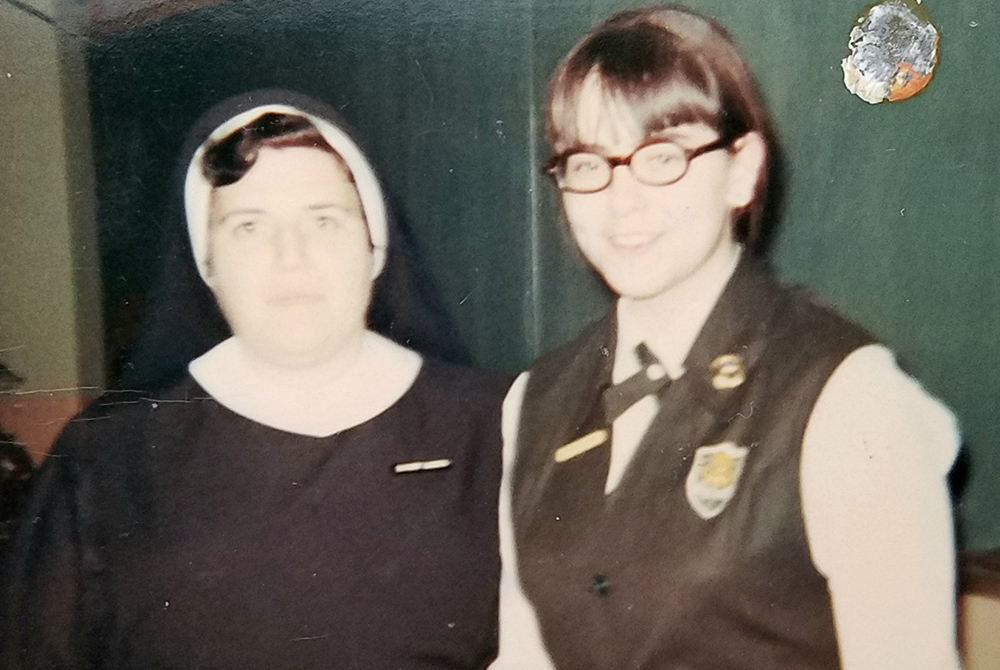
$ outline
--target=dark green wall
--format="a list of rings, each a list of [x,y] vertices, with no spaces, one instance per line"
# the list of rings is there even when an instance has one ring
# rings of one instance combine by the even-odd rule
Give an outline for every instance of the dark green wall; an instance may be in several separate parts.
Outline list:
[[[331,103],[360,131],[385,179],[388,195],[403,223],[410,231],[465,342],[482,366],[514,369],[530,359],[532,352],[521,334],[523,289],[529,282],[523,256],[529,222],[530,165],[524,150],[529,143],[526,119],[531,103],[529,14],[525,4],[480,2],[471,7],[448,0],[403,3],[383,2],[340,7],[327,2],[257,0],[231,3],[196,12],[106,40],[90,49],[102,245],[109,318],[114,321],[124,298],[149,286],[156,267],[157,243],[173,193],[165,193],[183,139],[193,122],[214,103],[237,92],[272,86],[302,91]]]
[[[120,296],[145,291],[164,209],[163,190],[184,132],[204,109],[227,94],[267,85],[298,89],[331,102],[361,131],[385,177],[392,202],[407,227],[465,343],[481,366],[515,371],[536,354],[568,338],[607,304],[606,293],[575,256],[561,232],[556,198],[535,167],[545,155],[542,108],[547,77],[563,53],[596,22],[627,2],[525,0],[328,2],[238,0],[105,40],[90,53],[105,278],[111,321]],[[1000,29],[993,0],[923,0],[941,33],[941,64],[926,92],[907,102],[871,106],[847,93],[840,70],[850,29],[865,2],[780,0],[691,0],[691,5],[718,17],[741,43],[774,113],[788,166],[787,203],[773,245],[774,264],[785,279],[811,283],[848,314],[883,338],[927,387],[957,411],[967,441],[959,513],[966,545],[975,548],[1000,545],[1000,424],[996,410],[1000,389],[1000,204],[996,194],[1000,141],[995,119],[1000,100],[1000,82],[989,69],[1000,60]]]

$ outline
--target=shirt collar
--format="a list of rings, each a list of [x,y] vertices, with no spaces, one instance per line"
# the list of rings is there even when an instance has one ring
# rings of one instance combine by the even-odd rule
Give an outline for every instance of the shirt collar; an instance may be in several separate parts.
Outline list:
[[[696,283],[689,285],[688,298],[667,323],[654,332],[643,332],[632,313],[633,301],[627,298],[620,298],[616,305],[617,336],[612,381],[616,384],[622,382],[641,368],[633,350],[639,343],[645,342],[667,371],[671,379],[679,379],[686,371],[684,364],[695,341],[733,274],[742,256],[742,252],[735,254],[731,263],[713,272],[699,275],[691,279]]]

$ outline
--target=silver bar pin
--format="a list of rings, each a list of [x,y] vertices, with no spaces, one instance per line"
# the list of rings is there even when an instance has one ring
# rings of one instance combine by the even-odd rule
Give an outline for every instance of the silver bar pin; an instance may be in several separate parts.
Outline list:
[[[396,464],[393,469],[394,473],[399,474],[423,471],[444,469],[452,466],[452,460],[445,458],[437,459],[425,461],[416,461]]]

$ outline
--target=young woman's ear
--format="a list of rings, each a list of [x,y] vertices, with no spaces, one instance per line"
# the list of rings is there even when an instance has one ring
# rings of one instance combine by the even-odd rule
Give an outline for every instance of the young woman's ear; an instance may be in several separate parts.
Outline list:
[[[729,181],[727,185],[727,203],[734,209],[740,209],[746,207],[753,201],[758,183],[761,178],[767,156],[767,146],[762,136],[756,132],[748,132],[734,141],[732,147]]]

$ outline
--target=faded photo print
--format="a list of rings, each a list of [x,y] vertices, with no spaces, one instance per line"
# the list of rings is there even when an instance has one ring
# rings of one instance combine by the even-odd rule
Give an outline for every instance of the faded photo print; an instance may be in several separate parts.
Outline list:
[[[0,0],[0,366],[0,668],[430,668],[507,670],[869,668],[976,670],[997,667],[1000,612],[1000,207],[997,194],[1000,86],[988,72],[1000,56],[1000,29],[991,0],[797,0],[646,2],[615,0]]]

